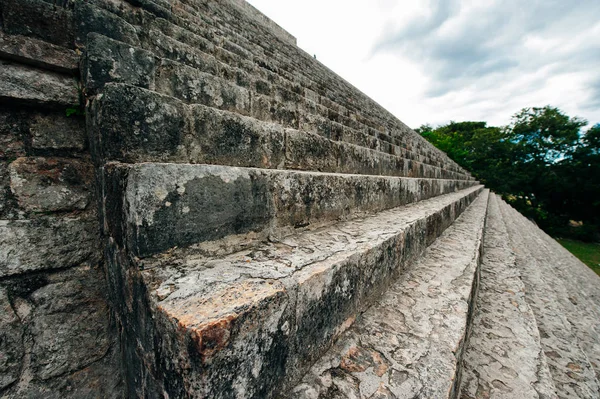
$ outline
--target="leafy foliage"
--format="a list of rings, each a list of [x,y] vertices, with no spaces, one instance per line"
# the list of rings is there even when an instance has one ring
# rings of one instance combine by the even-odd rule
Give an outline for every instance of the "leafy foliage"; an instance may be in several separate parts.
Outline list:
[[[585,120],[575,117],[569,117],[557,108],[548,106],[541,108],[525,108],[513,116],[510,126],[500,127],[487,126],[487,122],[454,122],[435,128],[426,124],[415,130],[429,141],[470,172],[485,185],[503,196],[525,215],[534,219],[543,228],[551,234],[590,240],[597,239],[600,223],[600,125],[595,125],[584,133],[582,128],[588,124]],[[568,223],[573,220],[582,221],[584,225],[574,228]]]

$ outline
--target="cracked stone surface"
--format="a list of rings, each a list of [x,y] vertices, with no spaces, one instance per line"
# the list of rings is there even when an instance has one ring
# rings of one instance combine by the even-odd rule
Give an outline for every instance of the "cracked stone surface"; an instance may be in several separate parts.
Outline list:
[[[165,328],[160,335],[182,342],[190,340],[185,348],[172,347],[161,357],[167,359],[189,359],[171,367],[176,369],[187,363],[203,365],[197,372],[183,374],[187,392],[212,397],[225,397],[224,389],[234,389],[237,395],[252,397],[266,391],[271,395],[282,387],[270,385],[286,376],[289,381],[298,381],[304,371],[327,350],[332,341],[353,323],[356,315],[367,303],[380,295],[394,278],[408,265],[415,261],[427,246],[434,241],[477,196],[482,188],[476,187],[382,212],[370,217],[357,219],[300,233],[244,251],[219,258],[213,258],[177,249],[142,261],[144,283],[150,291],[153,310],[157,318],[165,318],[176,323],[177,335]],[[459,296],[470,295],[468,290],[455,295],[456,300],[448,305],[459,314],[458,320],[450,309],[432,323],[459,325],[461,315],[466,317],[467,305]],[[472,285],[472,277],[467,275],[453,275],[451,284]],[[444,289],[432,281],[426,294],[433,296]],[[438,267],[442,262],[441,257],[454,256],[439,250]],[[475,253],[456,256],[475,261]],[[484,212],[483,200],[479,200],[475,209]],[[189,338],[176,338],[180,333]],[[461,338],[457,332],[456,345]]]
[[[216,165],[178,164],[167,163],[153,164],[144,163],[135,165],[110,164],[105,173],[108,187],[121,180],[124,188],[108,196],[106,208],[123,208],[117,205],[124,196],[127,204],[126,215],[113,215],[116,223],[125,223],[120,219],[126,219],[125,229],[128,236],[129,249],[137,256],[142,257],[162,252],[176,246],[181,247],[227,238],[231,245],[238,238],[242,246],[252,235],[262,239],[268,235],[279,237],[296,232],[298,228],[311,227],[373,213],[470,187],[476,182],[439,179],[422,179],[381,176],[257,169]]]
[[[457,363],[460,359],[467,329],[470,305],[476,285],[476,276],[480,255],[488,195],[486,190],[425,252],[385,293],[382,298],[362,314],[337,342],[311,369],[302,382],[289,393],[290,398],[450,398],[454,394],[457,374]]]
[[[516,257],[510,248],[509,239],[495,195],[491,195],[488,209],[480,276],[480,287],[468,346],[463,359],[463,373],[460,396],[462,399],[505,398],[523,399],[558,398],[541,344],[534,314],[526,300],[525,288],[516,265]]]
[[[516,255],[516,265],[520,271],[527,294],[526,298],[536,318],[542,345],[558,396],[562,398],[599,398],[600,391],[593,364],[598,364],[598,336],[600,320],[598,301],[589,299],[600,291],[600,279],[583,264],[577,266],[574,258],[565,256],[566,249],[552,245],[542,232],[520,214],[501,201],[500,206],[509,234],[510,243]],[[588,279],[587,283],[577,286],[576,281],[584,276]],[[568,263],[556,262],[561,258],[571,259]],[[571,276],[582,275],[577,278]]]

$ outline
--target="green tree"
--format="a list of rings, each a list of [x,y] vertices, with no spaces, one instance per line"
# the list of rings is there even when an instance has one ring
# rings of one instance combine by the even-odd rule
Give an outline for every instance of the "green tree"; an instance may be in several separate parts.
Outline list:
[[[570,117],[556,108],[548,106],[539,108],[525,108],[513,116],[510,125],[505,127],[487,126],[487,122],[454,122],[434,128],[430,125],[423,125],[416,130],[429,141],[470,172],[485,185],[503,196],[525,215],[535,219],[540,226],[552,234],[568,235],[574,233],[567,228],[570,220],[584,221],[584,228],[577,229],[578,234],[584,231],[587,238],[594,237],[600,225],[600,149],[600,125],[596,125],[583,134],[581,129],[588,123],[584,120],[576,117]]]

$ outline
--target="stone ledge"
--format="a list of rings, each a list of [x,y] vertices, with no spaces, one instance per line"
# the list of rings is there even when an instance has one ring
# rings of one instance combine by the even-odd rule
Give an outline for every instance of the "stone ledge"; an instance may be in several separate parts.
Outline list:
[[[515,254],[511,249],[509,237],[500,212],[496,195],[491,195],[489,204],[485,231],[479,293],[472,323],[470,340],[462,364],[463,374],[460,394],[460,398],[501,397],[509,393],[524,399],[557,398],[545,355],[540,342],[540,335],[534,314],[526,299],[527,293],[517,268]]]
[[[109,210],[107,215],[115,238],[120,246],[125,246],[137,256],[143,257],[175,247],[206,243],[206,249],[222,250],[266,239],[280,237],[300,228],[308,228],[408,204],[474,186],[474,182],[437,179],[418,179],[378,176],[304,172],[233,167],[213,165],[167,164],[115,164],[105,166],[105,183],[104,206]]]
[[[71,218],[46,217],[30,220],[0,220],[0,273],[0,277],[8,276],[32,271],[65,268],[86,263],[93,266],[99,262],[99,231],[96,218],[92,216]]]
[[[155,348],[134,348],[139,362],[135,372],[152,373],[155,379],[169,378],[180,386],[176,394],[210,397],[224,397],[230,395],[233,389],[243,396],[273,397],[282,387],[283,379],[297,380],[310,364],[317,359],[342,332],[351,325],[358,311],[384,291],[387,285],[452,223],[481,191],[479,186],[363,218],[297,234],[275,242],[223,257],[205,257],[201,253],[172,251],[141,261],[143,284],[146,288],[151,309],[146,314],[154,320],[155,333],[163,344]],[[159,361],[165,370],[143,370],[143,364]],[[151,322],[143,318],[135,320],[125,315],[131,323],[141,326]],[[111,268],[124,267],[116,262]],[[169,377],[160,374],[168,370]]]
[[[467,339],[470,310],[476,297],[479,264],[483,241],[483,233],[488,197],[487,190],[414,262],[371,308],[367,309],[324,356],[317,361],[300,384],[283,397],[321,399],[337,397],[336,392],[347,398],[454,398],[460,381],[459,363]]]
[[[65,73],[74,74],[78,72],[79,64],[79,57],[75,51],[71,50],[36,39],[24,36],[16,35],[7,35],[0,32],[0,58],[3,58],[46,69]]]
[[[39,105],[48,107],[65,109],[71,106],[78,106],[80,101],[77,80],[73,77],[59,74],[55,72],[47,71],[0,60],[0,100],[28,104]]]

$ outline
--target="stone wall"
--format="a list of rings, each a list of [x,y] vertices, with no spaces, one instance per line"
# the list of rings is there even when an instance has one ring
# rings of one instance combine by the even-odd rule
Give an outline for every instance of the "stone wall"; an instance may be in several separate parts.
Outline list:
[[[74,1],[48,2],[38,0],[3,0],[0,4],[1,19],[0,40],[0,397],[12,398],[119,397],[121,390],[121,379],[117,357],[119,350],[114,320],[111,316],[106,295],[106,281],[101,252],[95,189],[95,174],[89,151],[79,79],[79,52],[75,44]]]

